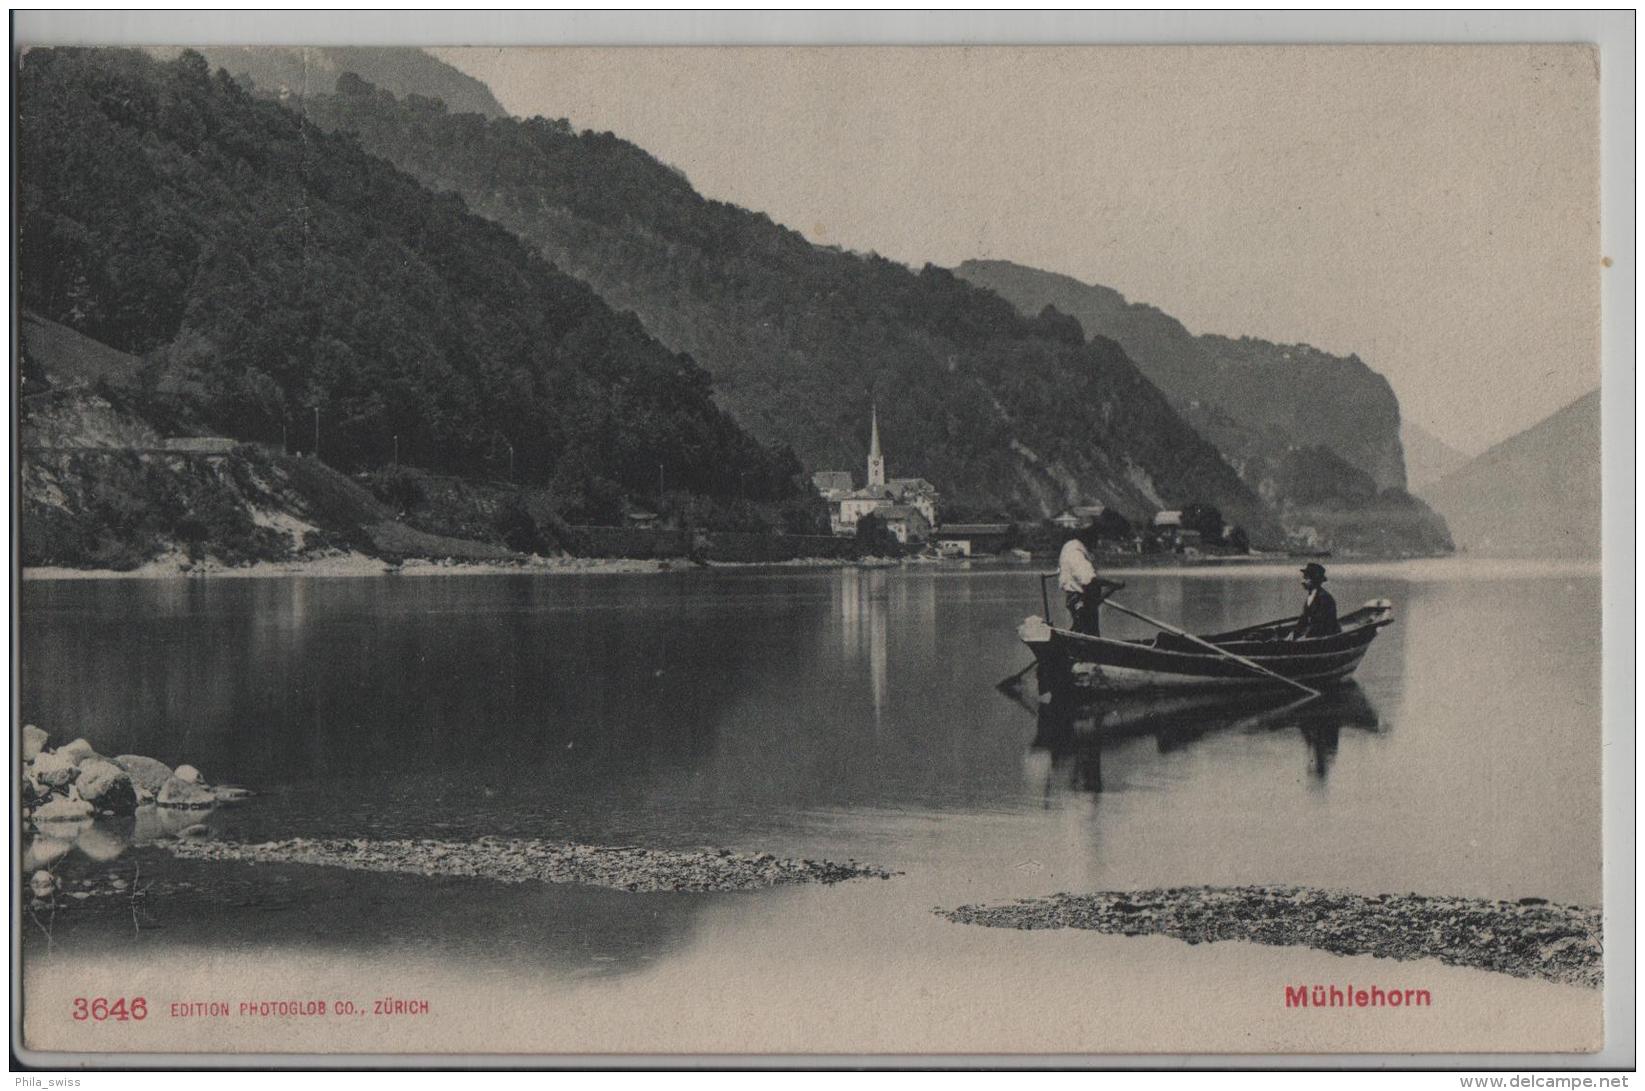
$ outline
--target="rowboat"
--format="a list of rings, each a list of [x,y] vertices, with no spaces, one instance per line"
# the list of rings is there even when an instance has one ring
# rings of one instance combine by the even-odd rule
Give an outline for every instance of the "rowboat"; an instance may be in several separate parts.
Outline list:
[[[1394,623],[1392,603],[1378,598],[1339,618],[1340,633],[1292,640],[1285,639],[1297,619],[1279,619],[1227,632],[1194,637],[1164,630],[1152,638],[1111,639],[1054,627],[1044,617],[1030,616],[1019,626],[1018,635],[1036,658],[1042,694],[1069,684],[1099,690],[1181,689],[1254,687],[1290,684],[1315,688],[1346,679],[1353,673],[1381,628]]]

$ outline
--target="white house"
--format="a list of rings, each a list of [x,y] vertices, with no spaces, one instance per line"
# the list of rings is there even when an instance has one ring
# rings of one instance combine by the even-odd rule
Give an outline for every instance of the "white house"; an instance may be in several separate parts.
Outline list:
[[[821,471],[813,474],[813,485],[830,505],[830,520],[833,533],[842,536],[854,535],[860,518],[874,511],[885,517],[889,508],[906,507],[918,512],[919,520],[909,521],[900,512],[891,514],[902,521],[907,534],[916,535],[915,540],[923,540],[936,523],[939,494],[930,482],[922,478],[898,478],[887,480],[878,430],[876,406],[871,418],[871,437],[867,463],[867,480],[863,489],[854,489],[849,471]],[[899,533],[899,541],[909,540]]]

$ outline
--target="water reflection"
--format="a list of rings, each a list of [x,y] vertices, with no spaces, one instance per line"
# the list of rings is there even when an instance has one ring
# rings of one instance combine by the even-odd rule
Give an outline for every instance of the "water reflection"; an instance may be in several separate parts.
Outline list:
[[[1051,756],[1048,776],[1064,775],[1070,787],[1082,792],[1101,793],[1104,789],[1102,761],[1104,750],[1140,737],[1152,737],[1160,755],[1183,749],[1212,734],[1230,732],[1275,734],[1295,731],[1305,746],[1311,783],[1324,784],[1337,755],[1342,730],[1381,731],[1382,720],[1365,692],[1353,682],[1326,691],[1320,698],[1295,698],[1285,692],[1261,692],[1233,695],[1223,693],[1111,695],[1053,693],[1035,706],[1036,731],[1031,748]]]
[[[52,867],[66,861],[88,861],[94,864],[112,864],[133,847],[175,841],[193,827],[202,827],[211,836],[221,831],[225,812],[222,807],[176,807],[145,803],[127,816],[89,815],[73,820],[29,820],[23,847],[23,867],[25,872]]]
[[[456,766],[516,769],[568,752],[598,752],[643,764],[691,763],[706,753],[725,704],[739,697],[739,668],[773,643],[770,629],[810,630],[803,608],[791,617],[714,624],[713,636],[668,616],[668,600],[653,587],[609,589],[599,582],[497,581],[476,588],[429,580],[406,591],[386,581],[175,581],[30,585],[21,683],[30,712],[59,735],[84,735],[104,753],[142,753],[260,786]],[[874,637],[877,691],[886,690],[884,610],[880,610]]]
[[[993,888],[998,861],[1027,851],[1095,884],[1122,886],[1268,875],[1312,883],[1593,899],[1599,895],[1598,658],[1591,653],[1601,585],[1514,580],[1483,594],[1478,580],[1403,582],[1387,570],[1332,569],[1342,603],[1392,597],[1400,621],[1377,639],[1350,689],[1318,707],[1283,712],[1284,699],[1229,709],[1130,704],[1070,710],[1011,707],[992,687],[1028,659],[1015,628],[1040,602],[1031,571],[910,567],[902,570],[697,571],[644,576],[320,580],[28,581],[21,589],[20,699],[25,716],[62,742],[83,735],[99,752],[144,754],[254,789],[258,799],[209,820],[222,840],[510,836],[666,847],[721,846],[918,867]],[[1231,629],[1295,607],[1294,571],[1260,573],[1125,572],[1127,603],[1200,632]],[[1267,837],[1277,820],[1322,833],[1301,843]],[[1065,839],[1068,820],[1090,820],[1092,836]]]
[[[835,607],[843,653],[848,661],[866,662],[874,720],[877,726],[884,715],[889,689],[888,644],[888,580],[885,571],[848,569],[836,586]],[[908,583],[899,580],[899,616],[907,607]],[[927,583],[927,610],[934,616],[934,598]]]

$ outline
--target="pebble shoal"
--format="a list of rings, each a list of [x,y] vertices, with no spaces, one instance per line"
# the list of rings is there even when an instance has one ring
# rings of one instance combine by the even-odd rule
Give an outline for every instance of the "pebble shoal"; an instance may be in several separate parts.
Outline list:
[[[892,873],[866,864],[779,858],[770,854],[738,853],[727,850],[684,851],[488,838],[470,842],[419,840],[308,839],[300,838],[255,844],[207,841],[174,843],[167,847],[176,857],[260,863],[293,863],[430,876],[474,877],[514,883],[532,881],[591,885],[634,892],[746,890],[801,883],[834,883],[857,878],[889,878]]]
[[[935,911],[953,922],[1017,929],[1078,928],[1113,934],[1171,936],[1191,944],[1235,940],[1278,946],[1305,946],[1342,955],[1363,955],[1400,960],[1433,958],[1448,964],[1592,988],[1603,982],[1602,918],[1600,909],[1555,904],[1533,897],[1514,902],[1412,894],[1371,896],[1299,887],[1246,886],[1177,888],[1140,891],[1061,894],[998,905],[970,905]]]

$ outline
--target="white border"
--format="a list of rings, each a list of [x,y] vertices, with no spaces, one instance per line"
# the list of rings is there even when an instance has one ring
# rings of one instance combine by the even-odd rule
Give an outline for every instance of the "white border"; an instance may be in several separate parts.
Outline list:
[[[799,44],[1368,43],[1594,42],[1601,50],[1602,156],[1602,246],[1613,261],[1603,282],[1604,713],[1606,968],[1606,1048],[1599,1054],[1288,1055],[900,1056],[696,1057],[551,1055],[539,1057],[232,1055],[24,1055],[26,1061],[66,1067],[128,1064],[158,1067],[244,1066],[495,1067],[533,1066],[766,1067],[788,1063],[811,1067],[964,1066],[1146,1068],[1433,1068],[1492,1070],[1632,1068],[1636,1054],[1636,767],[1634,671],[1637,647],[1635,522],[1636,162],[1635,12],[1631,11],[1084,12],[600,11],[554,12],[490,11],[81,11],[13,11],[13,48],[42,44],[618,45]]]

